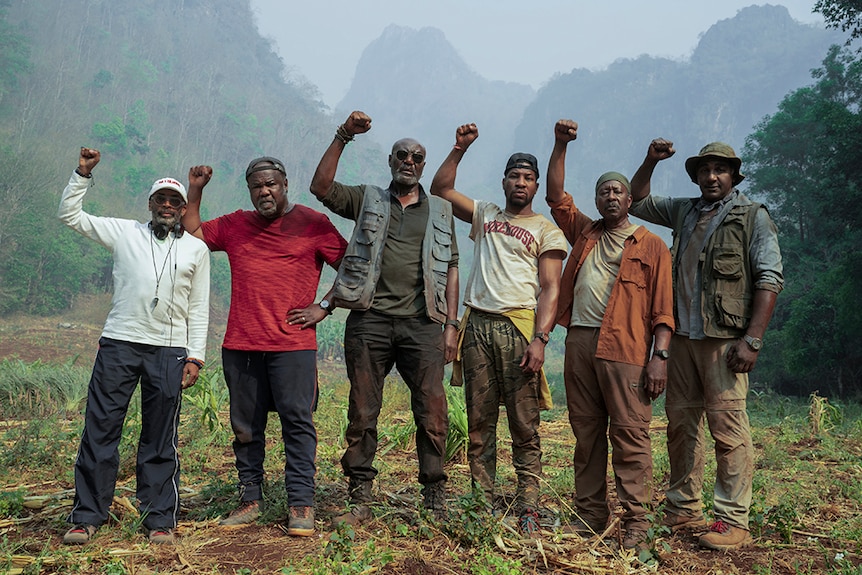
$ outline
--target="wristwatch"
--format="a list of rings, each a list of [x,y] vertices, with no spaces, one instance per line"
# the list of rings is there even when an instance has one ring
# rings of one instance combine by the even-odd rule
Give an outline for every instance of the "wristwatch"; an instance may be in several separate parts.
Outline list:
[[[325,299],[322,299],[318,304],[328,315],[332,313],[331,302]]]
[[[665,360],[669,359],[670,355],[668,350],[664,349],[655,349],[653,355],[656,356],[661,360]]]
[[[545,345],[547,345],[549,341],[549,334],[545,332],[536,332],[534,336],[534,339],[538,339]]]
[[[745,334],[742,339],[747,343],[752,350],[756,351],[760,351],[763,346],[763,340],[759,338],[752,337],[747,334]]]

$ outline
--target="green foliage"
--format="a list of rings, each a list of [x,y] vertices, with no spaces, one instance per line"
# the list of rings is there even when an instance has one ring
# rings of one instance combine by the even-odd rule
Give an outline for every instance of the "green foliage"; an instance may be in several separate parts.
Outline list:
[[[213,369],[205,368],[199,372],[199,376],[195,385],[184,391],[183,401],[190,404],[196,408],[199,425],[207,430],[209,434],[205,441],[210,442],[224,443],[232,432],[219,417],[220,413],[227,408],[229,401],[229,394],[222,369],[218,368]]]
[[[521,560],[499,556],[489,551],[482,551],[470,565],[470,573],[473,575],[521,575],[524,571],[524,566]]]
[[[813,11],[821,13],[828,27],[842,30],[850,33],[847,43],[862,37],[862,7],[857,0],[818,0],[813,7]]]
[[[24,509],[24,492],[21,490],[15,490],[11,491],[0,491],[0,518],[15,518],[20,517]]]
[[[87,386],[90,374],[88,369],[74,365],[74,360],[62,365],[51,365],[40,362],[28,363],[17,360],[2,359],[0,365],[0,419],[18,419],[37,418],[47,416],[66,417],[80,412],[87,394]]]
[[[752,195],[766,199],[779,230],[787,286],[779,301],[769,332],[770,345],[764,349],[757,376],[772,382],[781,392],[805,395],[815,388],[829,396],[846,397],[860,392],[856,384],[862,376],[862,333],[857,329],[862,321],[862,309],[856,303],[862,293],[862,211],[848,208],[862,202],[862,164],[858,160],[858,151],[862,146],[862,61],[833,46],[819,69],[812,71],[816,84],[793,92],[782,101],[777,112],[761,121],[747,141],[744,152]]]
[[[14,472],[24,461],[29,466],[44,468],[52,475],[59,476],[70,471],[74,460],[75,452],[69,448],[77,434],[70,432],[66,433],[66,441],[62,441],[63,436],[57,429],[62,429],[55,418],[37,418],[26,421],[19,426],[8,428],[2,436],[6,449],[0,451],[0,477],[5,482],[14,481]]]
[[[449,519],[444,526],[444,530],[448,536],[470,547],[487,548],[494,545],[494,535],[499,526],[498,521],[491,514],[483,492],[477,488],[470,492],[457,498],[456,505],[450,506]]]
[[[650,512],[646,516],[650,523],[646,531],[646,548],[639,551],[638,558],[640,562],[649,565],[658,564],[662,553],[670,553],[671,549],[670,545],[662,539],[671,535],[671,529],[661,524],[661,513],[654,513]]]
[[[7,3],[0,3],[0,104],[4,104],[4,98],[18,83],[19,76],[27,72],[31,67],[30,55],[31,49],[28,39],[18,32],[6,19]]]
[[[446,461],[466,461],[467,451],[469,444],[468,425],[464,392],[463,388],[447,385],[445,388],[447,397],[449,426],[446,443]]]

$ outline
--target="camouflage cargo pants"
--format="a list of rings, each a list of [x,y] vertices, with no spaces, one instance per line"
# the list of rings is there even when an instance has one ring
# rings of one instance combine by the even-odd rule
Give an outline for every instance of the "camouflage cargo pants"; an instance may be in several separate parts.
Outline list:
[[[535,507],[538,499],[539,480],[542,470],[539,433],[538,374],[525,374],[519,365],[528,343],[508,318],[471,309],[464,336],[461,352],[464,375],[469,434],[468,456],[474,488],[481,488],[490,505],[493,500],[496,477],[496,436],[500,404],[505,405],[512,442],[512,458],[518,482],[516,506]]]

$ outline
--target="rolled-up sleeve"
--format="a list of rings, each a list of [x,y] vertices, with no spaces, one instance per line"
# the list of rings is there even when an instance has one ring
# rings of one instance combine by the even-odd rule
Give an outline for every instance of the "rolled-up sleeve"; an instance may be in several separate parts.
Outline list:
[[[783,267],[778,239],[777,228],[765,208],[760,208],[756,213],[749,252],[755,289],[762,289],[780,293],[784,287]]]

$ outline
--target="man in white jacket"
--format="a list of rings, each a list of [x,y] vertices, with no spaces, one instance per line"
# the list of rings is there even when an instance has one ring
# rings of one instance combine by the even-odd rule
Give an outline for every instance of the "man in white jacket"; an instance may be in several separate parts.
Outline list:
[[[181,390],[193,385],[204,362],[209,314],[209,252],[205,244],[190,234],[184,234],[180,221],[188,199],[185,187],[173,178],[158,179],[149,190],[148,205],[152,217],[148,224],[126,219],[93,216],[82,210],[83,198],[92,181],[92,171],[101,158],[97,149],[81,148],[78,165],[63,193],[58,214],[61,222],[112,251],[114,292],[112,306],[103,329],[88,392],[84,429],[75,465],[75,501],[68,520],[74,526],[63,536],[65,544],[85,544],[107,518],[115,487],[119,462],[118,447],[128,406],[136,386],[140,381],[142,423],[136,467],[137,496],[150,543],[173,543],[179,500],[179,462],[177,450]]]

